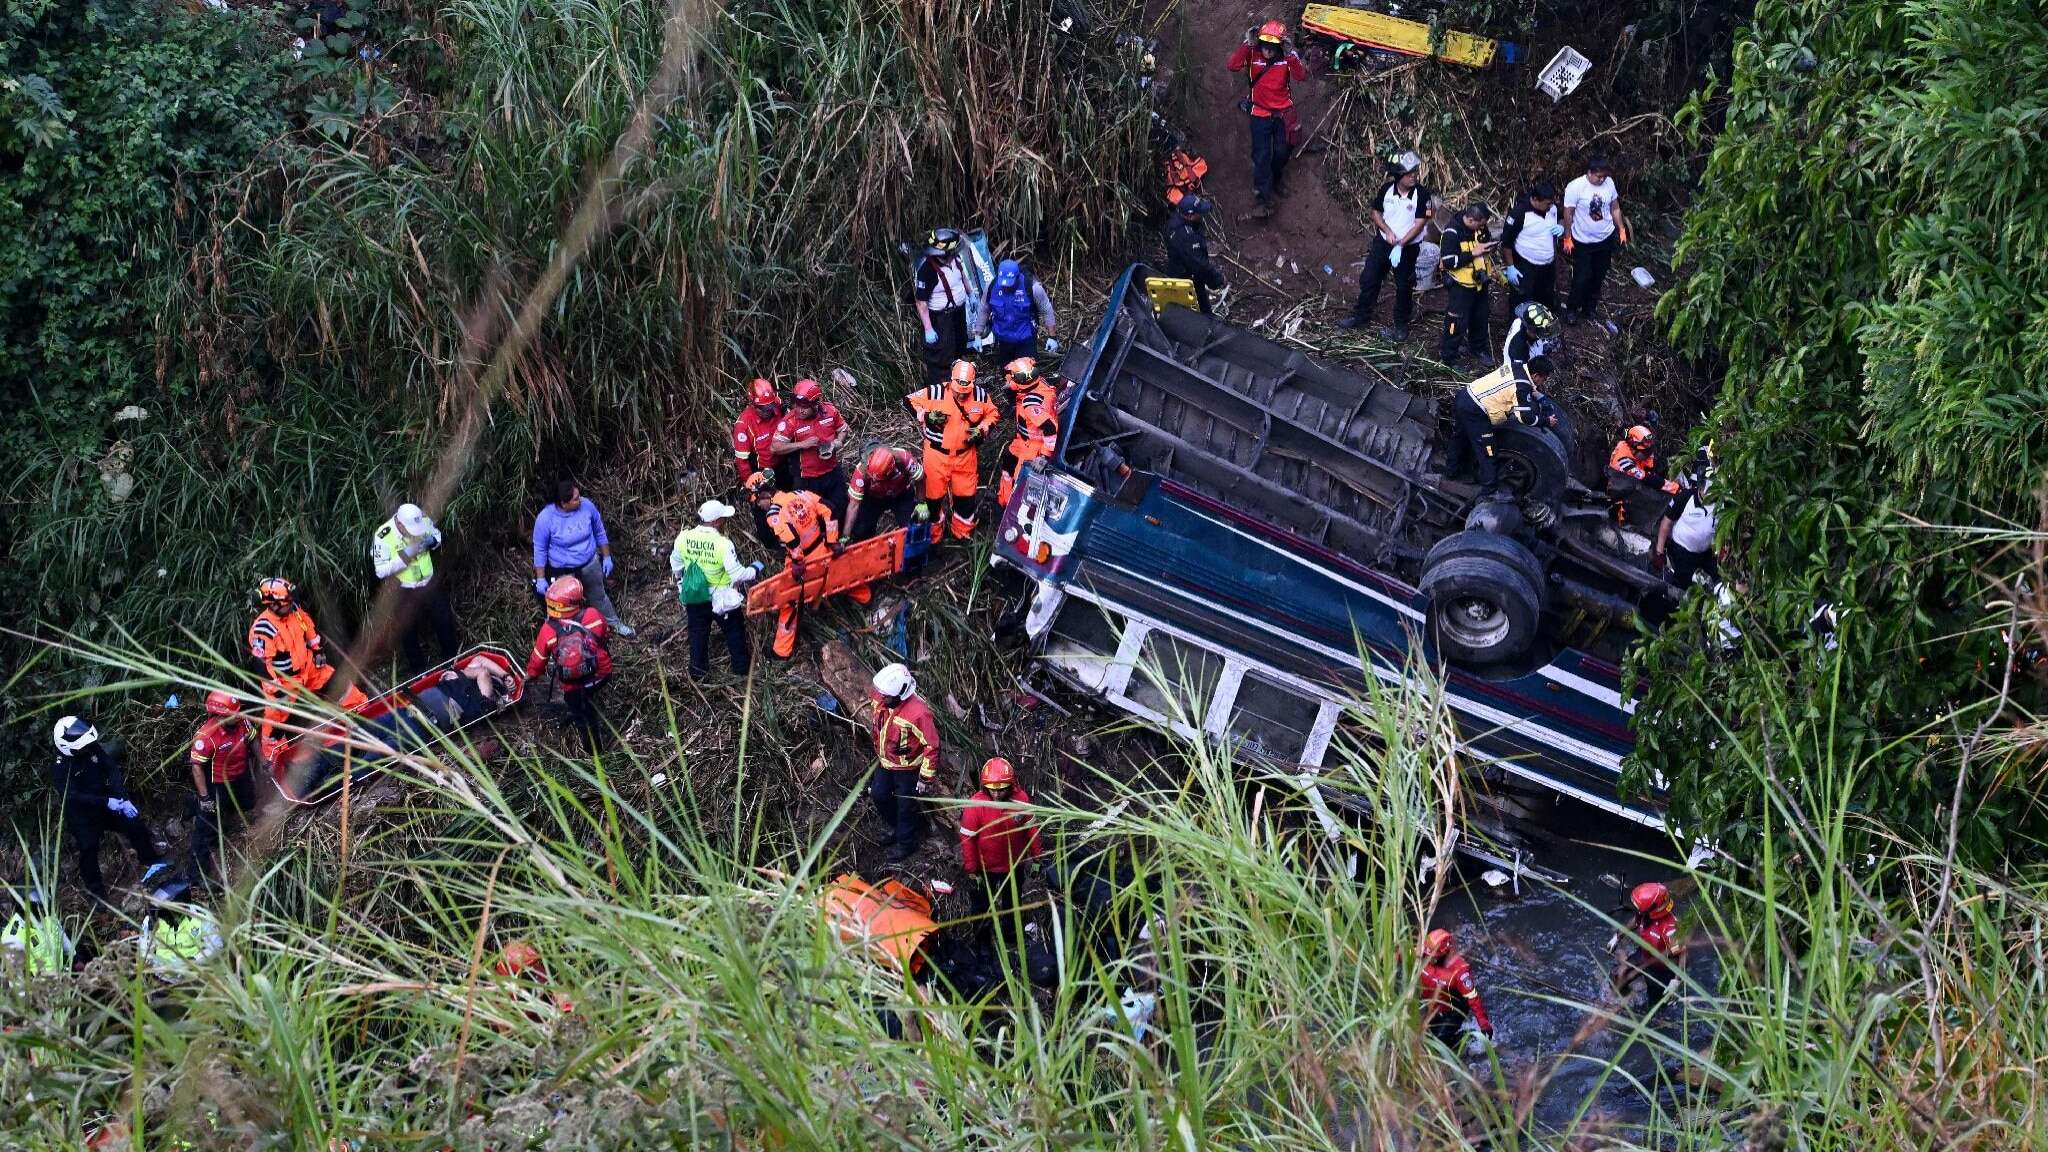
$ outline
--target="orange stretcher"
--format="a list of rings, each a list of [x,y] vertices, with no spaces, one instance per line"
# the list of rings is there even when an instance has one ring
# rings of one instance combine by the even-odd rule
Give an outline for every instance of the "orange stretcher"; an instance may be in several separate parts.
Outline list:
[[[937,930],[929,899],[895,878],[886,878],[874,886],[851,873],[839,876],[821,895],[822,911],[843,942],[864,946],[877,962],[915,976],[923,965],[922,943]]]
[[[1443,31],[1440,49],[1432,46],[1431,25],[1382,13],[1325,4],[1309,4],[1304,7],[1300,21],[1303,28],[1322,35],[1376,49],[1420,57],[1431,57],[1477,69],[1490,67],[1499,55],[1498,41],[1458,31]]]
[[[907,563],[921,559],[930,545],[929,529],[921,525],[915,533],[903,527],[849,546],[839,555],[807,561],[805,579],[800,588],[787,568],[772,576],[760,579],[748,591],[746,609],[748,617],[776,612],[794,601],[808,606],[901,572]]]

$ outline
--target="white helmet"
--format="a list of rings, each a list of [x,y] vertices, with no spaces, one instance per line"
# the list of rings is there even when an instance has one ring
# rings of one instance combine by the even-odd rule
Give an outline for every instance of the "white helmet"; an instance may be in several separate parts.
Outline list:
[[[907,697],[916,691],[915,681],[909,669],[901,662],[889,664],[876,673],[873,679],[873,685],[876,691],[886,698],[900,698]]]
[[[76,715],[61,718],[54,726],[53,737],[56,748],[63,755],[73,755],[97,742],[99,738],[96,727]]]
[[[404,503],[397,509],[394,518],[398,525],[406,532],[415,536],[428,534],[433,528],[430,520],[418,505],[411,503]]]

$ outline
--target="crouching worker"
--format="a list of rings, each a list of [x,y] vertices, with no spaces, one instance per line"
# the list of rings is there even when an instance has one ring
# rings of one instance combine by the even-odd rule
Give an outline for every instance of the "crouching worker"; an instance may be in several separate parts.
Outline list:
[[[1445,473],[1453,478],[1463,474],[1470,463],[1478,486],[1489,490],[1499,482],[1495,429],[1512,421],[1529,427],[1557,425],[1557,408],[1549,402],[1542,389],[1553,368],[1547,357],[1536,356],[1523,363],[1511,362],[1475,380],[1455,394],[1452,411],[1457,434],[1451,441]]]
[[[1614,985],[1623,998],[1631,995],[1639,982],[1649,987],[1652,1007],[1668,995],[1679,982],[1684,965],[1685,949],[1671,894],[1666,885],[1654,881],[1637,885],[1630,894],[1634,915],[1625,934],[1617,938],[1617,949],[1621,954],[1614,977]]]
[[[775,492],[770,475],[758,472],[748,480],[747,489],[756,506],[766,508],[768,521],[785,553],[786,570],[795,586],[789,599],[779,607],[771,650],[777,658],[787,659],[794,655],[802,607],[801,589],[804,582],[844,550],[837,523],[821,496],[807,491]],[[860,605],[872,601],[872,591],[863,584],[847,590],[847,595]]]
[[[963,813],[959,832],[963,869],[968,875],[975,915],[991,916],[990,928],[995,938],[1012,949],[1021,949],[1021,929],[1017,920],[1022,880],[1017,873],[1021,866],[1042,855],[1044,848],[1035,817],[1022,807],[1031,804],[1030,794],[1015,784],[1015,770],[1007,759],[998,757],[986,760],[979,773],[980,790],[973,795]]]
[[[1606,474],[1606,484],[1615,521],[1619,524],[1629,524],[1629,504],[1642,494],[1659,490],[1668,497],[1678,495],[1679,485],[1665,475],[1663,466],[1656,453],[1656,439],[1653,429],[1639,423],[1628,428],[1611,453]]]
[[[908,450],[885,446],[872,448],[850,479],[847,521],[850,541],[858,542],[877,535],[883,513],[891,513],[897,527],[908,529],[927,524],[930,518],[929,503],[923,494],[924,472],[917,458]]]
[[[203,886],[214,877],[214,864],[229,822],[241,823],[256,809],[255,773],[251,770],[255,757],[255,736],[235,697],[225,691],[213,690],[206,695],[204,707],[208,717],[195,733],[189,756],[191,777],[195,791],[191,843],[190,881]]]
[[[524,674],[529,682],[549,668],[556,673],[563,689],[564,703],[573,724],[582,731],[591,755],[600,753],[602,721],[594,697],[612,673],[612,658],[607,649],[608,625],[599,610],[586,605],[581,579],[568,575],[556,577],[548,587],[544,600],[548,617],[537,634]]]
[[[1456,1039],[1469,1020],[1489,1042],[1493,1037],[1493,1028],[1465,958],[1457,953],[1451,932],[1441,928],[1431,930],[1425,937],[1419,987],[1425,1024],[1431,1036],[1455,1050]]]

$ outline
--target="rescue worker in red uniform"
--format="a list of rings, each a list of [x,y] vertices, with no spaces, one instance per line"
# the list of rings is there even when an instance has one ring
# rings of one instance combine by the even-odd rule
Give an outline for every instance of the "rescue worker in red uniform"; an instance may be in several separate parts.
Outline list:
[[[914,454],[905,449],[877,445],[854,471],[849,482],[848,526],[850,542],[858,542],[874,536],[879,529],[882,514],[887,512],[893,515],[897,527],[908,528],[926,524],[930,518],[929,504],[923,494],[924,470]]]
[[[297,604],[295,585],[282,577],[269,577],[259,582],[258,595],[261,610],[247,632],[246,641],[252,658],[262,667],[267,677],[262,688],[269,705],[264,709],[260,748],[265,763],[271,762],[292,734],[283,728],[291,722],[291,702],[319,695],[327,686],[335,671],[327,660],[322,639],[310,614]],[[340,700],[341,708],[352,709],[368,700],[361,688],[352,684]]]
[[[1626,936],[1617,942],[1624,953],[1619,962],[1614,981],[1616,988],[1625,996],[1631,993],[1636,982],[1642,981],[1650,987],[1652,1004],[1665,997],[1680,982],[1685,950],[1671,895],[1666,885],[1658,882],[1646,882],[1633,888],[1630,898],[1634,913]]]
[[[776,460],[794,457],[797,463],[796,489],[819,496],[837,519],[844,523],[848,495],[846,475],[836,456],[847,426],[836,407],[823,399],[821,385],[813,379],[801,379],[793,388],[789,411],[778,421],[772,434],[769,451]]]
[[[1049,457],[1056,451],[1059,435],[1057,392],[1051,383],[1039,374],[1035,359],[1024,356],[1004,365],[1004,387],[1012,399],[1015,433],[1008,446],[1001,468],[998,490],[998,506],[1007,508],[1014,490],[1017,474],[1023,463]]]
[[[998,757],[987,760],[978,773],[980,786],[963,812],[959,832],[963,868],[970,878],[970,895],[976,917],[988,913],[994,933],[1014,945],[1020,942],[1015,920],[1022,881],[1016,874],[1023,864],[1042,855],[1044,848],[1036,818],[1015,806],[1031,804],[1029,792],[1015,785],[1015,770],[1007,759]]]
[[[551,978],[544,959],[538,948],[525,939],[514,939],[502,949],[500,957],[493,965],[493,974],[519,992],[545,996],[559,1013],[568,1014],[574,1012],[574,1000],[565,993],[550,988]],[[528,1017],[537,1022],[543,1018],[538,1012],[528,1011]]]
[[[1668,496],[1676,495],[1680,488],[1675,481],[1666,478],[1660,461],[1655,453],[1656,441],[1653,430],[1641,424],[1629,427],[1613,449],[1606,474],[1606,485],[1616,523],[1628,523],[1627,503],[1640,493],[1656,489]]]
[[[243,822],[256,806],[255,772],[256,736],[235,697],[225,691],[213,690],[205,697],[204,708],[208,717],[195,732],[189,755],[190,772],[195,791],[192,820],[190,877],[194,883],[205,884],[211,878],[216,848],[220,845],[229,819]]]
[[[1246,73],[1248,89],[1241,106],[1249,115],[1252,169],[1258,216],[1271,216],[1273,198],[1284,194],[1283,179],[1285,166],[1300,138],[1299,118],[1291,93],[1291,83],[1307,79],[1306,66],[1288,41],[1286,27],[1280,20],[1268,20],[1247,35],[1228,60],[1228,71]]]
[[[757,378],[751,383],[747,405],[743,407],[733,427],[732,440],[738,479],[743,489],[753,473],[766,469],[775,472],[777,488],[783,489],[794,488],[796,461],[792,458],[775,459],[768,451],[776,424],[782,419],[785,409],[774,385],[767,379]],[[757,536],[764,545],[775,546],[774,535],[767,525],[765,511],[756,507],[753,512]]]
[[[582,731],[591,755],[600,753],[602,720],[595,703],[596,692],[609,680],[613,666],[608,647],[609,625],[599,610],[586,604],[584,587],[577,576],[560,576],[551,581],[544,599],[547,617],[537,634],[524,673],[529,682],[551,667],[561,684],[565,706],[574,725]]]
[[[894,662],[875,674],[870,699],[872,710],[871,734],[879,764],[870,781],[870,795],[890,832],[885,841],[889,862],[901,862],[914,853],[925,837],[927,822],[922,797],[935,791],[941,750],[935,720],[926,702],[916,694],[916,683],[908,667]]]
[[[1423,965],[1419,979],[1419,992],[1425,1024],[1431,1036],[1448,1047],[1454,1045],[1468,1018],[1489,1041],[1493,1036],[1493,1028],[1465,958],[1457,953],[1451,933],[1438,927],[1426,935],[1422,951]]]
[[[831,557],[843,550],[838,523],[820,496],[807,491],[777,492],[773,488],[771,475],[758,473],[748,481],[748,494],[757,507],[764,507],[771,528],[785,555],[786,570],[798,586],[812,575],[811,567],[829,564]],[[801,607],[799,601],[793,598],[779,608],[771,650],[777,658],[788,659],[795,653]],[[848,590],[847,595],[858,604],[870,603],[873,594],[865,585]]]
[[[948,527],[953,538],[965,540],[971,536],[975,526],[978,489],[978,449],[1001,415],[977,381],[974,363],[963,359],[954,363],[949,380],[906,395],[905,403],[917,418],[926,443],[924,452],[925,496],[930,504],[946,503]]]

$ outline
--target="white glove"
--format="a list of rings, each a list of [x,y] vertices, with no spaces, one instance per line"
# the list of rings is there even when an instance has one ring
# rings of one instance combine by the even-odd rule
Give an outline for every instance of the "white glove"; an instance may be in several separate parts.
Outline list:
[[[1045,350],[1047,354],[1051,355],[1060,353],[1061,345],[1056,339],[1049,337],[1045,341]]]
[[[1405,245],[1397,245],[1392,248],[1389,259],[1390,266],[1397,268],[1400,266]]]

